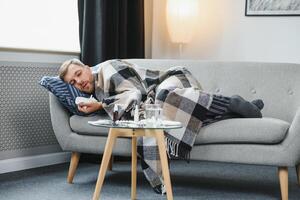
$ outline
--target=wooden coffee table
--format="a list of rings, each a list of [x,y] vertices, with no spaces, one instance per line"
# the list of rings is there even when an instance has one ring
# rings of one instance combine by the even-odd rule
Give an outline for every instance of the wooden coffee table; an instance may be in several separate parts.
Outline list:
[[[125,124],[119,125],[113,123],[111,124],[92,124],[98,126],[106,127],[110,128],[100,168],[96,185],[93,197],[93,200],[98,200],[100,196],[100,192],[103,184],[105,175],[108,167],[109,162],[115,142],[118,137],[122,137],[131,138],[132,142],[132,156],[131,179],[131,199],[136,199],[136,190],[137,168],[136,170],[137,162],[137,137],[143,137],[143,136],[156,138],[158,146],[159,152],[162,168],[162,173],[166,189],[167,199],[169,200],[173,200],[172,188],[171,183],[168,164],[168,161],[164,139],[164,129],[174,129],[183,127],[179,125],[171,126],[162,126],[150,127],[152,126],[136,127],[130,126]]]

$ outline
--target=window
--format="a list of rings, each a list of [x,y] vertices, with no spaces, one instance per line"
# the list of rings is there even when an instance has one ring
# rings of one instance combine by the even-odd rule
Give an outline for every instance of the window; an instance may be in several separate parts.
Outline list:
[[[56,51],[79,52],[80,50],[79,44],[78,17],[77,1],[73,0],[5,0],[0,0],[0,25],[1,29],[0,34],[0,47],[9,48],[18,48]]]

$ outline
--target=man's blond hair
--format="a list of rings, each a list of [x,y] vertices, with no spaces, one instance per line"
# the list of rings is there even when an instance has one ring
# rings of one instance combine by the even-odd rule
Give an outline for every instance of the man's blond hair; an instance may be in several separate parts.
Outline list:
[[[75,58],[68,60],[63,63],[60,67],[58,72],[59,76],[63,81],[65,76],[66,75],[71,64],[77,65],[83,67],[85,66],[81,61]]]

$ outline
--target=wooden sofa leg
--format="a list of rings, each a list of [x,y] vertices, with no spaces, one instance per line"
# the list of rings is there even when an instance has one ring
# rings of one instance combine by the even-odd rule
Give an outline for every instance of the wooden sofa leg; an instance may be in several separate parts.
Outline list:
[[[79,162],[80,157],[80,153],[76,152],[72,152],[70,164],[69,169],[67,180],[67,182],[71,184],[73,181],[74,176]]]
[[[281,193],[281,199],[284,200],[288,200],[288,167],[278,167],[278,173],[280,185]]]
[[[109,161],[108,168],[108,170],[112,171],[113,164],[114,156],[112,155]]]

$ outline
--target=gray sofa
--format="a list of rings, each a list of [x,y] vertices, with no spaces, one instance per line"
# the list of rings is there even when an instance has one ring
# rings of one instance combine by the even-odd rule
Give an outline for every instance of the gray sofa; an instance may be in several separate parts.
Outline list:
[[[280,184],[282,199],[288,199],[288,167],[293,167],[297,166],[298,180],[300,179],[300,107],[300,64],[272,63],[238,62],[220,62],[189,60],[164,60],[142,59],[130,59],[127,61],[136,63],[141,67],[156,69],[166,69],[172,66],[186,66],[200,82],[204,90],[229,96],[234,94],[238,94],[249,100],[260,98],[264,99],[265,105],[262,119],[230,119],[221,121],[207,126],[201,129],[191,153],[191,160],[216,161],[234,163],[277,166]],[[50,94],[50,109],[53,128],[59,143],[64,151],[69,151],[73,152],[70,166],[68,182],[72,182],[79,158],[80,153],[92,153],[99,154],[103,153],[108,130],[104,128],[95,127],[88,125],[87,121],[106,117],[107,116],[88,117],[72,116],[63,108],[52,94]],[[119,139],[113,151],[113,155],[130,156],[131,148],[130,140],[124,139]]]

